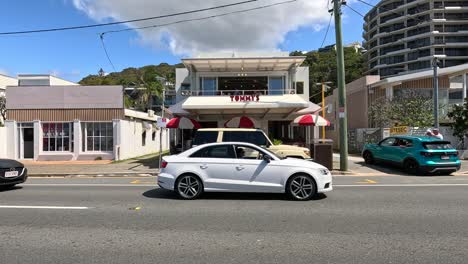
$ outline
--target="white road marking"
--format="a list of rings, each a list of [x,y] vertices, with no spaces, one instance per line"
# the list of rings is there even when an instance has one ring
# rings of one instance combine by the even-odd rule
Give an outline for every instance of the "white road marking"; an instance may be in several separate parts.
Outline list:
[[[468,186],[468,183],[465,184],[461,183],[456,183],[452,184],[343,184],[333,185],[333,187],[429,187],[448,186]]]
[[[77,207],[59,206],[29,206],[11,205],[0,205],[0,208],[4,208],[21,209],[61,209],[78,210],[82,210],[89,209],[89,207]]]
[[[74,184],[62,183],[64,184],[58,183],[47,183],[39,184],[29,183],[27,184],[22,184],[22,186],[70,186],[70,187],[74,186],[79,187],[79,186],[88,187],[146,187],[144,186],[150,187],[154,187],[158,185],[156,184],[129,184],[80,184]]]

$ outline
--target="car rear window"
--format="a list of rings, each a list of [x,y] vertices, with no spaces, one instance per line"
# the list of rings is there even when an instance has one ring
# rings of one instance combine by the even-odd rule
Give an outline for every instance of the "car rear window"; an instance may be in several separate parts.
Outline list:
[[[267,146],[267,140],[265,136],[262,132],[258,131],[225,131],[224,130],[222,142],[243,142],[250,143],[261,146]]]
[[[217,141],[218,133],[217,131],[197,131],[193,140],[192,145],[200,145],[208,143],[213,143]]]
[[[206,147],[196,152],[189,157],[196,158],[227,158],[234,159],[236,158],[232,145],[222,145],[220,146],[214,146]]]
[[[444,150],[453,149],[453,148],[450,143],[450,142],[441,141],[439,142],[427,142],[423,143],[423,145],[425,149],[434,150]]]

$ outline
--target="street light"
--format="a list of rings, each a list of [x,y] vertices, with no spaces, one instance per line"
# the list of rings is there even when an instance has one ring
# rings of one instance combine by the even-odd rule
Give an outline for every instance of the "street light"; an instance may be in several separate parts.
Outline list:
[[[439,128],[439,101],[438,76],[439,58],[443,58],[447,56],[444,55],[434,55],[432,60],[433,72],[433,86],[434,106],[433,112],[434,118],[434,128]]]
[[[331,84],[333,83],[329,81],[327,82],[316,83],[316,85],[321,85],[322,101],[322,116],[325,120],[325,90],[327,90],[331,88],[331,87],[326,84]],[[322,139],[325,139],[325,128],[323,125],[322,130]]]

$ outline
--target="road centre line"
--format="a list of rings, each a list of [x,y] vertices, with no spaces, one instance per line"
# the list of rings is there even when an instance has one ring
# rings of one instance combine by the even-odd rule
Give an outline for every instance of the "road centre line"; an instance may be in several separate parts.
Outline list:
[[[11,205],[0,205],[0,210],[1,208],[18,209],[59,209],[78,210],[85,210],[90,208],[88,207],[78,207],[60,206],[29,206]]]

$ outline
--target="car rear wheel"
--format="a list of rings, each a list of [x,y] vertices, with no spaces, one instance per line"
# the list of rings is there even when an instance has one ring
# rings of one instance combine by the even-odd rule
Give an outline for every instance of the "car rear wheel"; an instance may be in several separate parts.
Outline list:
[[[286,187],[286,191],[289,197],[295,200],[300,200],[302,201],[309,200],[316,195],[317,191],[315,182],[311,176],[305,175],[293,175],[289,180]]]
[[[203,191],[203,185],[200,179],[196,176],[191,174],[186,174],[188,175],[183,175],[179,177],[175,185],[175,190],[178,195],[180,198],[189,200],[198,198],[202,193]]]
[[[364,160],[366,164],[374,164],[375,162],[375,160],[372,153],[369,151],[365,151],[363,155]]]
[[[420,172],[420,168],[418,163],[417,161],[412,159],[409,159],[404,162],[404,167],[405,171],[411,174],[418,174]]]

